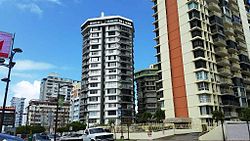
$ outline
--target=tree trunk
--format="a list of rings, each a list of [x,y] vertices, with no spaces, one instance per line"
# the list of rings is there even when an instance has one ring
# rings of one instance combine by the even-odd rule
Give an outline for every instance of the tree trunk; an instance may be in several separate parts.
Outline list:
[[[250,139],[250,132],[249,125],[249,121],[247,120],[246,122],[247,124],[249,136],[249,141]]]
[[[223,141],[226,141],[224,131],[224,125],[223,127],[224,122],[222,120],[221,123],[222,131]]]

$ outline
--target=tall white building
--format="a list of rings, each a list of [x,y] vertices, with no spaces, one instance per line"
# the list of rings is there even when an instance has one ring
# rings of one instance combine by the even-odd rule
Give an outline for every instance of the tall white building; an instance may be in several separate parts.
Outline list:
[[[18,127],[22,125],[23,120],[24,108],[25,98],[12,97],[11,102],[11,106],[15,107],[16,111],[15,120],[15,127]]]
[[[122,118],[122,123],[131,122],[134,117],[134,103],[133,68],[134,63],[133,58],[133,45],[134,29],[132,20],[119,16],[104,16],[103,13],[101,17],[88,19],[81,26],[81,32],[83,36],[82,61],[82,87],[80,111],[80,117],[82,121],[86,120],[90,125],[97,124],[107,124],[109,120],[114,120],[119,125]]]
[[[77,121],[79,121],[80,117],[79,119],[80,115],[80,100],[79,96],[81,91],[81,84],[80,82],[75,84],[74,85],[71,93],[70,106],[70,122]]]
[[[70,101],[70,94],[72,90],[73,84],[78,82],[78,81],[70,79],[64,78],[59,77],[57,74],[52,73],[47,76],[47,77],[42,79],[40,87],[40,100],[48,100],[52,98],[52,99],[57,97],[58,91],[58,84],[63,85],[67,85],[67,86],[60,88],[59,94],[62,95],[64,95],[66,101]]]

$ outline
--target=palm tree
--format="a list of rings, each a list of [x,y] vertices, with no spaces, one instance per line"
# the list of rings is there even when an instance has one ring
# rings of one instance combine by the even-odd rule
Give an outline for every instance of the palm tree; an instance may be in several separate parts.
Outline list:
[[[249,137],[249,141],[250,139],[250,131],[249,127],[250,115],[250,108],[246,108],[242,110],[241,113],[240,118],[242,121],[246,121],[248,129]]]
[[[165,112],[163,110],[159,109],[155,112],[154,117],[155,118],[157,122],[162,122],[165,118]]]
[[[218,127],[218,122],[221,121],[222,132],[223,140],[224,141],[225,141],[224,126],[223,127],[224,119],[224,115],[222,111],[220,111],[216,110],[212,112],[212,116],[213,114],[212,118],[216,121]]]

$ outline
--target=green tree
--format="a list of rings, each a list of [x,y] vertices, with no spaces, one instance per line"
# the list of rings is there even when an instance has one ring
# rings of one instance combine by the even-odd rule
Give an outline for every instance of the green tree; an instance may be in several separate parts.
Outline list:
[[[58,132],[62,135],[63,132],[68,132],[69,130],[68,126],[64,126],[64,127],[57,128],[57,132]]]
[[[216,110],[212,112],[213,117],[212,115],[212,117],[215,121],[217,124],[218,127],[218,122],[221,121],[222,132],[223,140],[224,141],[225,141],[224,127],[223,123],[224,125],[224,115],[222,111],[220,111]]]
[[[163,121],[165,118],[165,111],[164,111],[160,109],[159,109],[155,112],[154,117],[154,119],[158,122],[163,122]]]
[[[66,126],[71,127],[72,127],[72,131],[77,131],[86,129],[86,124],[78,121],[75,121]]]
[[[27,126],[20,126],[16,128],[16,134],[29,134],[29,132],[31,128],[30,126],[25,127]]]
[[[249,138],[250,141],[250,131],[249,127],[250,115],[250,108],[246,108],[242,110],[240,115],[240,119],[243,121],[247,121],[246,122],[248,128]]]
[[[141,118],[143,122],[144,123],[148,122],[152,117],[152,114],[147,112],[144,112],[141,117]]]
[[[16,133],[19,134],[29,134],[31,131],[32,134],[36,133],[40,133],[45,132],[46,129],[43,127],[39,125],[33,125],[31,126],[26,126],[28,127],[24,126],[20,126],[16,128]]]

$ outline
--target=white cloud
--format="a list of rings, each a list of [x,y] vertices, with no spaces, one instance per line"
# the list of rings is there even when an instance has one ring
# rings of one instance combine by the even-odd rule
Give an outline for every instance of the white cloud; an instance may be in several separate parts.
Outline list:
[[[16,70],[22,71],[29,70],[47,70],[56,68],[56,66],[52,64],[44,62],[37,62],[30,60],[18,60],[17,59],[16,64],[14,68]]]
[[[43,11],[37,4],[33,3],[29,3],[25,4],[24,3],[21,3],[17,4],[17,7],[22,10],[24,11],[28,11],[32,13],[37,14],[40,16],[42,15]]]
[[[36,80],[32,83],[31,83],[28,81],[21,81],[14,85],[11,90],[12,90],[13,95],[16,97],[22,98],[20,97],[26,98],[25,102],[26,106],[30,100],[33,99],[37,99],[39,98],[40,90],[40,81]]]

